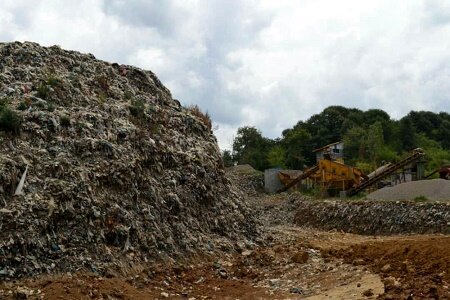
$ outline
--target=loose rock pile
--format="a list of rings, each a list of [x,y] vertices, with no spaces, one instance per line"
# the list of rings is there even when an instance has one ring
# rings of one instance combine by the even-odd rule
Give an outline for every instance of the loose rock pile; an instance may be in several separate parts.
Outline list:
[[[233,186],[237,187],[244,195],[249,196],[261,196],[264,190],[264,174],[261,172],[256,170],[249,165],[240,165],[231,167],[226,170],[226,174],[229,179],[233,184]]]
[[[375,191],[367,196],[368,199],[373,200],[413,200],[419,198],[440,201],[450,201],[450,180],[438,179],[434,179],[432,180],[426,180],[406,182],[392,187],[386,187]]]
[[[92,55],[63,50],[56,46],[45,48],[33,43],[0,44],[0,100],[23,119],[20,131],[0,132],[0,278],[15,278],[27,275],[60,271],[72,271],[84,268],[101,273],[123,261],[129,264],[192,254],[201,251],[213,251],[219,247],[242,247],[257,235],[251,212],[232,188],[225,174],[216,140],[206,122],[201,117],[180,105],[152,72],[125,65],[111,64],[97,60]]]
[[[302,226],[309,226],[315,228],[326,230],[341,230],[347,232],[361,234],[386,234],[431,233],[450,233],[450,203],[416,203],[411,201],[399,202],[365,201],[338,201],[298,201],[298,209],[295,218],[295,224]]]

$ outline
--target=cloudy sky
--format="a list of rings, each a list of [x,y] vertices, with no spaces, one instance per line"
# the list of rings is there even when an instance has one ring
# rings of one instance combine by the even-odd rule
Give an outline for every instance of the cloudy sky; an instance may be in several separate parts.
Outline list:
[[[279,137],[282,130],[331,105],[341,105],[363,109],[376,108],[384,109],[396,119],[413,110],[450,111],[450,1],[402,0],[390,1],[254,0],[76,0],[0,0],[0,41],[34,41],[46,46],[56,44],[64,48],[92,53],[98,58],[112,62],[131,64],[154,71],[162,81],[184,105],[196,104],[210,113],[217,128],[215,132],[222,148],[229,148],[236,129],[243,125],[257,126],[267,137]]]

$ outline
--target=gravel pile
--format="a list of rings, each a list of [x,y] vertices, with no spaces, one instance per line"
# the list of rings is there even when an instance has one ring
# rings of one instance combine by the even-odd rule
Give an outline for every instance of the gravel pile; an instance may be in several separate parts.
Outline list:
[[[373,200],[413,200],[419,197],[424,197],[429,200],[442,201],[450,201],[450,180],[438,179],[429,180],[415,181],[403,183],[392,187],[386,187],[378,190],[368,195],[366,199]]]
[[[410,201],[397,202],[377,201],[338,201],[299,201],[295,221],[296,225],[311,227],[323,230],[340,230],[347,232],[361,234],[380,234],[384,235],[395,234],[424,233],[439,233],[450,234],[450,203],[417,203]]]
[[[258,236],[252,213],[226,177],[216,139],[202,114],[195,110],[182,107],[152,72],[125,65],[112,64],[97,60],[93,55],[63,50],[56,46],[46,48],[34,43],[0,43],[0,213],[0,278],[15,278],[36,274],[85,269],[101,273],[110,268],[131,265],[153,260],[163,260],[221,249],[244,248]],[[20,128],[6,128],[5,125],[17,120],[15,114],[22,120]]]

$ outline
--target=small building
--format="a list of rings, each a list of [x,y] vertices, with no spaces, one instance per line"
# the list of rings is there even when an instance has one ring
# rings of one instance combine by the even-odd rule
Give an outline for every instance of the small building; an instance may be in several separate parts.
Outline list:
[[[344,160],[344,143],[342,141],[333,143],[327,145],[313,150],[314,153],[316,153],[316,162],[318,162],[324,158],[325,156],[329,156],[332,160],[335,160],[343,162]]]

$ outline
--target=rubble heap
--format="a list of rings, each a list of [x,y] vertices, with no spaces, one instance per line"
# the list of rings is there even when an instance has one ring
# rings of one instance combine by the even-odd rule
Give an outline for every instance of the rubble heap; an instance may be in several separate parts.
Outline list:
[[[249,210],[233,189],[225,174],[216,140],[203,116],[181,106],[152,72],[129,66],[108,63],[95,59],[94,55],[62,50],[56,46],[46,48],[34,43],[16,43],[0,44],[0,102],[6,110],[22,119],[20,127],[0,127],[0,278],[13,278],[42,273],[79,270],[84,268],[101,273],[114,266],[175,257],[222,248],[245,247],[256,235],[256,228]]]
[[[264,173],[256,170],[249,165],[238,165],[226,169],[226,176],[238,190],[242,192],[244,196],[255,197],[261,196],[264,191]]]
[[[316,228],[324,230],[340,230],[347,232],[361,234],[380,234],[384,235],[417,233],[421,234],[426,233],[437,233],[450,234],[450,203],[401,201],[396,202],[386,201],[370,201],[366,200],[358,201],[353,200],[319,201],[301,200],[296,202],[298,206],[297,212],[295,218],[295,223],[300,226],[304,226]]]

